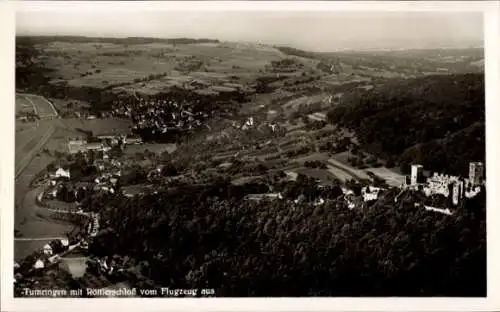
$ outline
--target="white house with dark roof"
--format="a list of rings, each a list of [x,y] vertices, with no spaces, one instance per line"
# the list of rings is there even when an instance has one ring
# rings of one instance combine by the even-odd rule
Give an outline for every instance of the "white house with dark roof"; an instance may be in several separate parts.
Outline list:
[[[50,174],[50,176],[52,179],[63,178],[70,178],[70,173],[69,169],[67,170],[66,170],[62,168],[58,168],[55,172],[56,173]]]
[[[52,247],[48,244],[47,244],[45,245],[44,245],[43,249],[43,253],[46,255],[51,256],[53,253]]]

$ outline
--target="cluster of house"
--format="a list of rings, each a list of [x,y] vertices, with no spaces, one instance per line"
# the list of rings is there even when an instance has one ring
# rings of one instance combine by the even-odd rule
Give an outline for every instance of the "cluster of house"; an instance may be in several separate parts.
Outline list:
[[[42,250],[43,254],[43,256],[37,259],[33,265],[34,270],[35,269],[40,269],[45,268],[46,264],[50,264],[54,263],[58,261],[60,257],[57,253],[55,255],[54,253],[54,249],[59,252],[68,250],[69,246],[69,241],[66,239],[61,239],[59,240],[53,241],[48,244],[44,245]],[[57,250],[57,249],[56,245],[58,241],[62,247],[62,250]]]
[[[146,100],[143,98],[137,98],[138,101],[134,104],[126,105],[122,103],[117,103],[114,109],[117,114],[121,112],[124,114],[124,117],[132,117],[135,124],[134,129],[153,129],[154,133],[167,133],[168,131],[182,129],[190,130],[201,126],[203,119],[208,117],[207,113],[198,112],[194,112],[192,107],[189,102],[185,100],[179,103],[171,99],[154,99]]]
[[[95,183],[93,189],[95,191],[101,191],[112,194],[115,193],[115,190],[118,183],[119,178],[121,175],[121,171],[119,170],[115,172],[103,172],[100,176],[95,178],[94,183]]]
[[[386,190],[384,188],[376,187],[370,185],[361,188],[361,196],[357,196],[352,189],[342,188],[343,196],[344,201],[346,202],[349,209],[353,209],[357,207],[362,207],[365,203],[377,200],[379,195],[381,191]]]
[[[53,173],[49,173],[49,175],[50,179],[55,180],[64,178],[69,179],[70,179],[70,171],[69,169],[65,169],[61,167],[60,167]]]
[[[278,131],[280,128],[278,124],[274,122],[271,122],[265,121],[258,124],[255,121],[254,117],[251,116],[241,123],[237,121],[233,121],[232,123],[232,127],[238,129],[245,131],[252,129],[265,130],[266,128],[271,130],[273,133]]]
[[[109,157],[103,157],[103,159],[94,159],[93,166],[97,169],[98,173],[93,182],[83,182],[65,183],[66,186],[70,192],[73,192],[74,197],[78,199],[79,192],[84,191],[90,188],[94,191],[100,191],[113,194],[117,186],[122,171],[121,169],[122,165],[121,162],[115,159],[109,159]],[[71,175],[70,170],[60,167],[54,171],[56,172],[50,173],[48,182],[51,187],[44,193],[46,198],[51,199],[57,198],[61,190],[65,181],[68,181]]]
[[[60,254],[74,249],[75,245],[70,245],[69,239],[57,239],[51,241],[43,246],[41,250],[36,252],[31,267],[32,269],[37,270],[42,269],[46,267],[59,261],[60,259]],[[18,262],[14,262],[15,281],[16,281],[23,277],[20,271],[21,267]]]
[[[95,237],[97,234],[99,230],[99,214],[95,213],[90,213],[91,221],[88,226],[87,233],[88,233],[90,237]]]

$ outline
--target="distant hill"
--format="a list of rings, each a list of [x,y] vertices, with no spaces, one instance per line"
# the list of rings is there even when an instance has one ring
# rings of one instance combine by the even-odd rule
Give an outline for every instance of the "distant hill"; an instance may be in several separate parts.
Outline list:
[[[403,171],[407,171],[409,163],[421,163],[431,170],[466,174],[468,161],[484,160],[485,150],[485,131],[484,127],[485,113],[484,76],[480,74],[463,74],[459,75],[443,75],[429,76],[406,80],[395,80],[365,92],[354,91],[344,96],[341,104],[328,113],[330,121],[354,130],[365,150],[399,163]]]
[[[186,44],[209,43],[219,43],[219,40],[202,38],[198,39],[190,38],[160,38],[138,37],[115,38],[105,37],[96,37],[74,36],[16,36],[16,41],[21,43],[26,42],[35,43],[44,43],[57,41],[60,42],[70,42],[79,43],[88,42],[103,43],[126,44],[130,45],[137,44],[163,43],[170,44]]]
[[[357,68],[365,67],[380,70],[384,70],[402,72],[413,74],[433,73],[445,70],[450,73],[459,73],[482,72],[484,67],[484,49],[480,48],[466,48],[460,49],[456,48],[444,49],[418,49],[375,51],[349,51],[327,52],[310,52],[289,47],[275,47],[284,54],[319,60],[325,64],[340,63]]]

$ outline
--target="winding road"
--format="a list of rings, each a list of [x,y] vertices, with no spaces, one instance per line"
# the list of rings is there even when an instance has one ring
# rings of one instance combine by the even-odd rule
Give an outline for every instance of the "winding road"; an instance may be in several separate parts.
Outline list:
[[[24,216],[24,218],[16,218],[17,223],[15,227],[18,232],[22,233],[22,236],[14,238],[16,259],[20,259],[38,249],[45,244],[55,239],[68,239],[60,234],[69,232],[74,227],[68,222],[48,221],[41,218],[36,215],[37,212],[52,212],[74,214],[81,215],[89,218],[93,218],[92,227],[89,234],[96,234],[99,226],[98,218],[98,214],[93,214],[75,211],[46,208],[38,204],[37,197],[41,195],[45,188],[43,187],[38,187],[28,191],[19,202],[16,209],[16,214]]]

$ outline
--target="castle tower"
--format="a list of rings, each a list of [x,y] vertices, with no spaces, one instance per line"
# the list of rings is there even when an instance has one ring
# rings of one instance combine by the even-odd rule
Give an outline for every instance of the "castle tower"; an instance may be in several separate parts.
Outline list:
[[[415,164],[411,165],[411,184],[414,185],[420,183],[423,176],[423,166],[418,164]]]
[[[457,206],[459,202],[462,197],[462,184],[459,182],[455,182],[453,183],[452,194],[452,201],[453,205]]]
[[[484,176],[484,164],[481,162],[471,162],[469,165],[469,179],[472,185],[473,186],[477,186],[481,184],[483,180]]]

